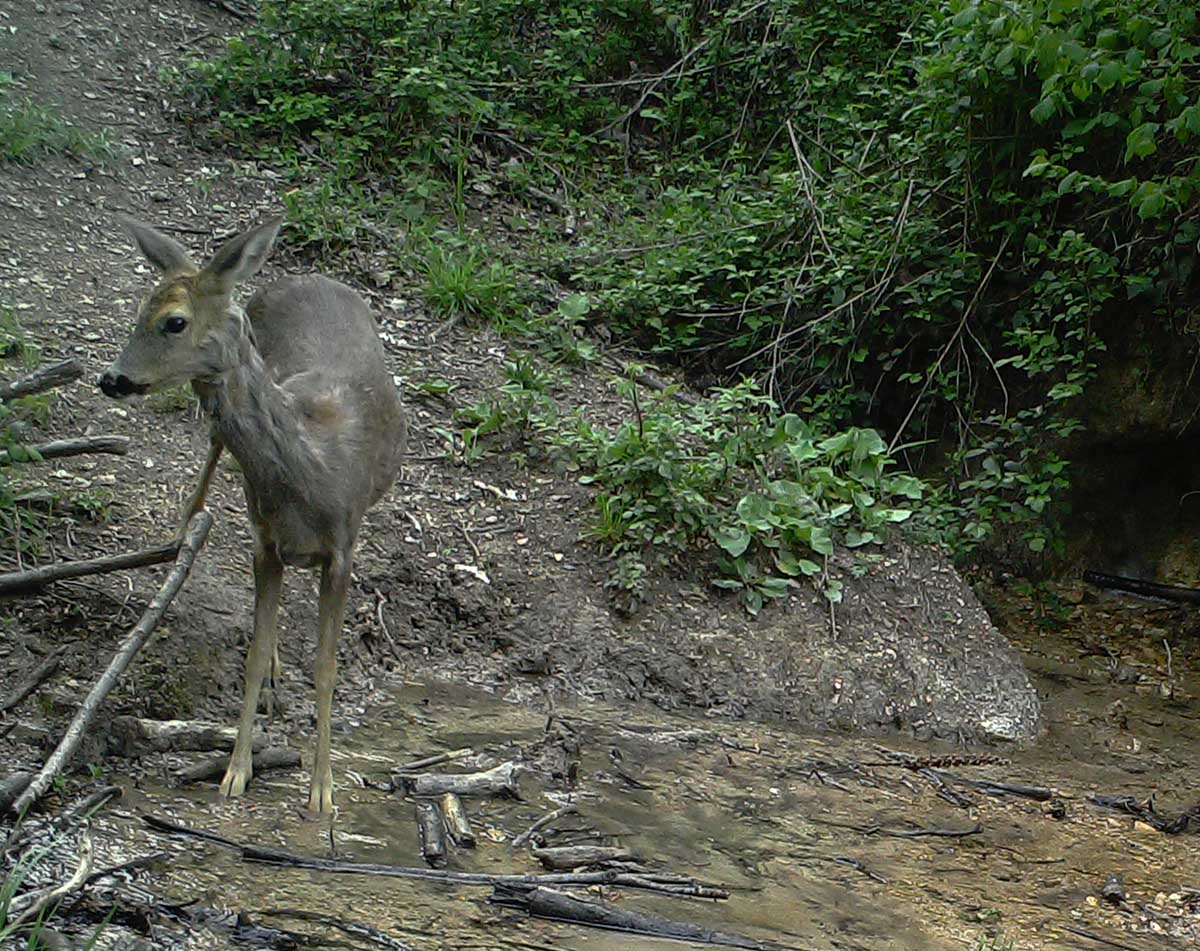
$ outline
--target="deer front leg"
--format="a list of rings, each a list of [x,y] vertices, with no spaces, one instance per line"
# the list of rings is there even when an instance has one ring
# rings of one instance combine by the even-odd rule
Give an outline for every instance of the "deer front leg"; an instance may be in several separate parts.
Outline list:
[[[245,693],[235,746],[220,788],[223,797],[236,797],[243,793],[252,775],[252,737],[259,695],[270,666],[277,636],[277,622],[283,565],[275,546],[263,546],[254,556],[255,594],[254,629],[245,667]]]
[[[349,555],[334,555],[323,568],[319,599],[319,632],[315,671],[317,714],[317,733],[308,807],[311,814],[326,815],[333,812],[332,792],[333,786],[330,758],[332,703],[337,671],[337,643],[341,630],[350,578],[351,562]]]
[[[183,510],[181,526],[179,531],[181,537],[192,517],[204,508],[206,500],[216,468],[224,447],[221,442],[214,437],[211,442],[205,464],[198,483]]]

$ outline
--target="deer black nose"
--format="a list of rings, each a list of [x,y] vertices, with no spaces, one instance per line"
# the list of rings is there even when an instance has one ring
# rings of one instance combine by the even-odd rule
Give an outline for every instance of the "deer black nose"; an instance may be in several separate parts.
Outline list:
[[[114,398],[119,398],[131,395],[136,392],[140,392],[143,388],[138,386],[129,378],[123,374],[119,375],[107,372],[100,377],[98,384],[105,395]]]

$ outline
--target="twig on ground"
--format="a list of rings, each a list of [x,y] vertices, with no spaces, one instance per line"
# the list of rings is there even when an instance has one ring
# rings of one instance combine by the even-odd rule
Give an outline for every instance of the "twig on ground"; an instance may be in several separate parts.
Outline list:
[[[267,770],[298,767],[301,763],[301,755],[298,751],[286,748],[270,747],[252,755],[253,773],[257,775]],[[225,772],[228,762],[228,756],[220,756],[207,759],[199,763],[177,770],[175,774],[178,783],[184,785],[219,778]]]
[[[30,785],[15,802],[13,808],[21,816],[48,788],[77,751],[85,732],[95,717],[102,703],[160,621],[168,606],[188,576],[196,555],[206,539],[212,524],[212,515],[205,510],[192,517],[182,541],[175,566],[141,618],[113,658],[105,672],[90,691],[56,749]]]
[[[618,847],[593,845],[576,845],[545,848],[533,848],[532,853],[545,868],[552,870],[568,870],[588,866],[596,866],[639,861],[631,851]]]
[[[472,755],[474,751],[470,748],[461,748],[442,753],[436,754],[404,764],[396,768],[396,773],[409,773],[429,767],[455,761]]]
[[[61,562],[35,568],[0,575],[0,597],[26,593],[40,588],[51,582],[85,576],[148,566],[167,562],[176,558],[181,548],[177,541],[136,551],[79,561]]]
[[[125,437],[113,435],[101,435],[57,440],[25,448],[34,451],[43,459],[49,459],[86,454],[102,454],[125,455],[129,449],[129,440]],[[13,458],[12,451],[0,451],[0,466],[9,465],[23,460]]]
[[[636,934],[662,937],[721,946],[749,949],[766,949],[781,947],[774,944],[765,944],[740,935],[721,932],[687,922],[675,921],[658,916],[584,900],[557,890],[540,887],[497,885],[489,901],[506,907],[520,909],[535,917]]]
[[[511,761],[482,772],[458,774],[419,773],[413,774],[399,774],[394,777],[396,787],[409,794],[419,797],[434,797],[449,792],[462,796],[481,796],[498,795],[517,796],[516,775],[518,766]]]
[[[901,838],[937,837],[942,838],[960,838],[982,833],[983,829],[982,825],[977,823],[971,828],[962,830],[944,829],[928,829],[898,830],[886,829],[878,825],[860,826],[853,824],[837,822],[813,816],[810,821],[824,825],[850,830],[865,835],[880,835]]]
[[[193,837],[239,852],[244,861],[339,874],[361,874],[442,882],[449,885],[494,887],[498,885],[554,886],[575,887],[605,885],[650,891],[682,897],[727,899],[730,893],[723,888],[698,881],[693,878],[655,873],[651,874],[632,873],[616,869],[578,873],[554,873],[533,875],[513,874],[504,875],[368,863],[358,863],[293,854],[280,850],[235,842],[219,835],[189,828],[153,815],[142,815],[143,821],[153,829],[169,834]]]
[[[519,848],[527,842],[537,833],[545,827],[565,816],[578,813],[578,807],[573,804],[569,804],[547,814],[536,821],[524,832],[515,837],[512,842],[513,848]]]
[[[66,649],[60,647],[45,657],[30,673],[27,677],[10,692],[7,696],[0,700],[0,713],[6,712],[19,704],[55,672]]]
[[[68,880],[56,886],[21,896],[22,902],[26,899],[31,899],[31,903],[14,917],[9,917],[6,923],[6,932],[16,932],[25,922],[35,918],[53,902],[83,887],[91,871],[93,858],[93,847],[90,833],[85,831],[81,839],[77,869]],[[10,916],[16,910],[11,906],[18,902],[14,898],[7,909]]]
[[[78,360],[71,358],[66,360],[40,368],[28,376],[18,380],[0,384],[0,402],[7,402],[26,396],[37,394],[75,380],[83,376],[83,369]]]

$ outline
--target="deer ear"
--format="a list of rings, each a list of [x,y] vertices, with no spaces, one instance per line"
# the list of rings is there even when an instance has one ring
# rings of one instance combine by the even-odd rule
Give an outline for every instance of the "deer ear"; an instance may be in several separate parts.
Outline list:
[[[283,221],[282,217],[276,217],[231,239],[221,246],[200,273],[201,280],[212,289],[222,293],[228,293],[240,282],[254,275],[264,264]]]
[[[186,249],[176,241],[147,224],[128,215],[117,215],[118,219],[130,233],[148,261],[161,271],[170,274],[197,270]]]

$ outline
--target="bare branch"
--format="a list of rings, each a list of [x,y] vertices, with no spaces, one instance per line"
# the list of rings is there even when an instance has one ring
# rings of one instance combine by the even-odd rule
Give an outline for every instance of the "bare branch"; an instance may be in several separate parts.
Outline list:
[[[213,521],[210,513],[201,510],[191,521],[179,547],[179,553],[175,566],[139,621],[131,631],[103,674],[85,699],[56,749],[30,785],[14,803],[13,810],[19,817],[48,789],[57,775],[64,769],[79,747],[84,735],[105,699],[157,625],[174,597],[188,576],[198,551],[205,542]]]

